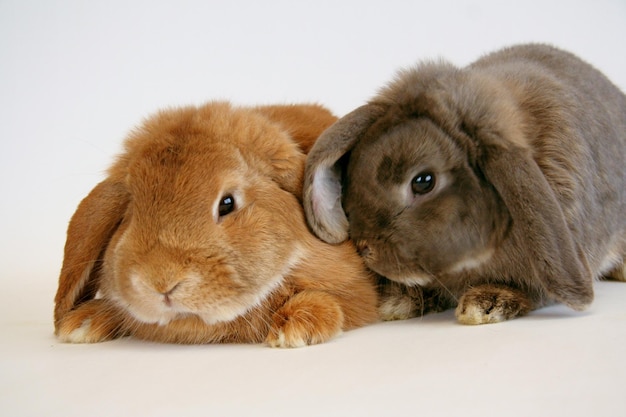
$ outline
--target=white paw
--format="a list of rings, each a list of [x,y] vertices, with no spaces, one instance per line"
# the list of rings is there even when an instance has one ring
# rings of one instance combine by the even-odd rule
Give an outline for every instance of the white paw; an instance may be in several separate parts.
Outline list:
[[[402,320],[414,317],[416,316],[416,308],[413,300],[408,296],[402,295],[400,296],[392,296],[384,300],[379,307],[379,314],[382,320],[385,321]]]
[[[616,280],[622,281],[626,281],[626,264],[622,264],[622,265],[616,268],[611,272],[610,277]]]
[[[92,342],[90,335],[91,333],[91,319],[87,319],[82,322],[81,326],[77,328],[66,334],[59,334],[59,338],[64,342],[69,343],[88,343]]]
[[[471,305],[466,305],[463,311],[457,307],[456,316],[459,323],[469,325],[475,325],[501,322],[506,320],[505,315],[499,310],[495,308],[488,313],[487,314],[481,306],[469,304]]]
[[[306,342],[303,338],[299,337],[291,337],[287,338],[283,330],[280,329],[275,339],[268,340],[268,346],[276,348],[295,348],[307,346]]]

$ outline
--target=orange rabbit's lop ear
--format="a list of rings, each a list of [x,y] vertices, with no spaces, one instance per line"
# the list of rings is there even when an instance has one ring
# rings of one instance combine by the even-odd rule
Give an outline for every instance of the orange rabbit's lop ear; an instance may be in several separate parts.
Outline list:
[[[313,104],[309,105],[273,105],[256,107],[256,110],[272,121],[281,125],[285,130],[300,147],[304,153],[308,153],[319,136],[323,131],[334,123],[338,119],[329,110],[322,106]]]
[[[269,121],[276,130],[273,134],[277,140],[271,143],[267,142],[257,143],[251,151],[258,154],[262,154],[261,158],[267,162],[269,167],[268,175],[283,189],[291,193],[301,200],[302,196],[302,181],[306,154],[314,144],[320,134],[329,126],[337,120],[330,111],[320,105],[274,105],[270,106],[259,106],[250,110]],[[277,138],[282,135],[282,139]]]
[[[55,308],[54,313],[55,331],[59,331],[59,324],[67,313],[80,304],[95,297],[98,287],[103,256],[109,241],[121,222],[129,201],[126,189],[122,183],[107,179],[96,186],[84,200],[80,203],[69,224],[64,252],[64,258],[55,299]]]

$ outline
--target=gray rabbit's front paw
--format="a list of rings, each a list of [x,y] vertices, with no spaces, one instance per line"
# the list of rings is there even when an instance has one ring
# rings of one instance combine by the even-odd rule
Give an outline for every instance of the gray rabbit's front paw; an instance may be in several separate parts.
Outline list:
[[[455,312],[456,317],[459,323],[470,325],[496,323],[527,314],[532,308],[532,304],[527,295],[516,289],[504,286],[492,285],[482,285],[470,289],[461,297]]]
[[[612,270],[607,276],[608,278],[620,281],[626,281],[626,263],[622,263],[622,264]]]

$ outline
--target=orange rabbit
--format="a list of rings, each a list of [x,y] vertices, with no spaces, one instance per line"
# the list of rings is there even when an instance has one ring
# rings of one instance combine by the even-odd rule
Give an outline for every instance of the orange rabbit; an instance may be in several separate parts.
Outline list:
[[[320,241],[308,231],[300,202],[305,155],[320,133],[337,119],[324,108],[316,105],[296,105],[238,108],[224,102],[213,102],[200,107],[189,107],[160,112],[130,134],[123,153],[109,170],[109,174],[80,204],[69,225],[55,308],[55,331],[60,340],[71,342],[99,342],[128,334],[146,340],[175,343],[262,342],[278,347],[295,347],[327,341],[342,331],[377,321],[377,295],[373,276],[366,270],[350,242],[336,247]]]

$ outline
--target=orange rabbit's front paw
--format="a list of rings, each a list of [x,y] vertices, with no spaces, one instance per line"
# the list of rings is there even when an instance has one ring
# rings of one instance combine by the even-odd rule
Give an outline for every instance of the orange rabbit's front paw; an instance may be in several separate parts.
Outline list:
[[[312,291],[304,291],[289,299],[273,316],[270,331],[265,341],[269,346],[287,348],[300,347],[313,344],[322,343],[341,333],[344,319],[341,307],[333,296],[324,292]]]
[[[117,309],[112,306],[110,302],[100,299],[94,299],[80,305],[75,309],[63,316],[57,325],[56,334],[61,341],[69,343],[95,343],[113,339],[123,335],[121,329],[122,320]]]

